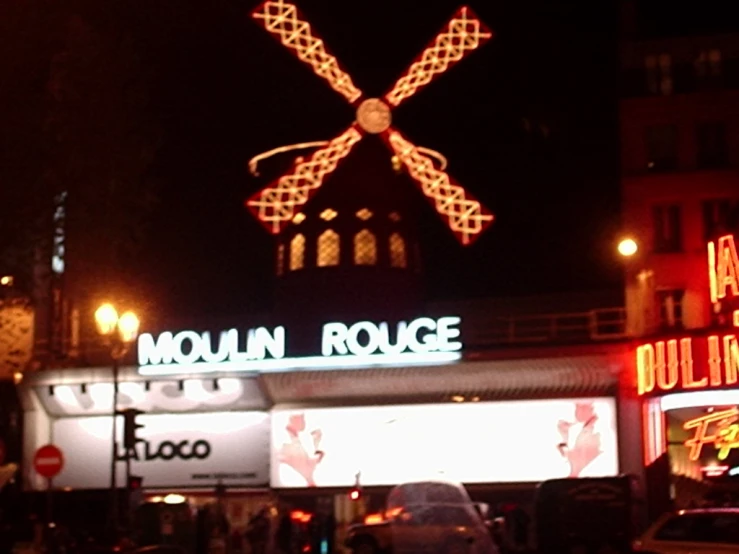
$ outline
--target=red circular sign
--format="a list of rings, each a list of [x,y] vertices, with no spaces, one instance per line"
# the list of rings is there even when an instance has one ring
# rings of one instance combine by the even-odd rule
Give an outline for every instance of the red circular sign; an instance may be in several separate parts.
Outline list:
[[[55,477],[62,469],[64,465],[64,458],[60,448],[50,444],[39,448],[34,455],[33,466],[36,472],[40,475],[49,479]]]

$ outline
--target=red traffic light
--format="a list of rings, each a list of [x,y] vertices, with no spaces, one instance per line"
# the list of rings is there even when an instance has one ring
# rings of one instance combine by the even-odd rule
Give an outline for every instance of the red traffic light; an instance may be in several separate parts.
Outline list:
[[[143,478],[139,476],[130,476],[128,479],[128,486],[129,490],[138,490],[142,488],[142,486]]]
[[[359,489],[355,488],[350,491],[349,496],[350,500],[355,501],[360,499],[361,493]]]

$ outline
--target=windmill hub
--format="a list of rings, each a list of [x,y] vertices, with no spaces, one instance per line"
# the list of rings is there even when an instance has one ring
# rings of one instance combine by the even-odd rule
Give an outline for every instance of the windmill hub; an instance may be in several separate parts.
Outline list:
[[[376,98],[371,98],[363,101],[359,106],[356,113],[357,122],[364,131],[371,134],[378,134],[384,132],[390,127],[392,119],[389,106],[381,100]]]

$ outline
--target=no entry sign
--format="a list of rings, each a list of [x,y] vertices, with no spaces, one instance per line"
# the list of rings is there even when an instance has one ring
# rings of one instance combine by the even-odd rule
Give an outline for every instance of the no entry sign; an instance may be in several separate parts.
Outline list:
[[[36,472],[43,477],[50,479],[59,474],[63,467],[64,463],[64,458],[60,448],[50,444],[39,448],[34,455],[33,466]]]

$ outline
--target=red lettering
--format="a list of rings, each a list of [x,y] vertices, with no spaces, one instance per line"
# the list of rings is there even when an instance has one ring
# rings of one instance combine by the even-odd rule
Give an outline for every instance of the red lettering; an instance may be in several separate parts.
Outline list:
[[[738,377],[739,373],[739,344],[735,335],[727,335],[723,337],[723,352],[725,372],[725,384],[735,384],[739,381]]]
[[[711,297],[714,302],[724,298],[728,295],[733,296],[739,296],[739,259],[733,235],[726,235],[719,238],[714,248],[709,242],[709,272],[715,273],[713,276],[709,275],[711,286]]]
[[[666,391],[670,390],[676,386],[678,381],[678,369],[679,363],[677,351],[677,340],[670,340],[667,344],[667,360],[665,360],[665,345],[664,341],[658,341],[655,345],[655,367],[656,381],[659,388]]]
[[[693,438],[687,440],[684,444],[686,447],[690,448],[689,459],[693,461],[699,460],[704,444],[715,443],[724,436],[720,433],[727,426],[734,423],[737,419],[739,415],[739,409],[735,408],[711,413],[685,422],[683,426],[685,430],[696,429]],[[717,427],[716,432],[709,434],[708,430],[711,423],[716,423]]]
[[[708,356],[710,385],[713,387],[722,386],[721,363],[721,354],[718,336],[713,335],[708,337]]]
[[[653,391],[655,386],[655,353],[654,348],[650,343],[637,347],[637,380],[638,394],[640,395]]]
[[[695,380],[693,372],[692,343],[692,338],[684,338],[680,340],[682,379],[682,384],[684,389],[706,388],[708,381],[706,377],[704,377],[698,381]]]

